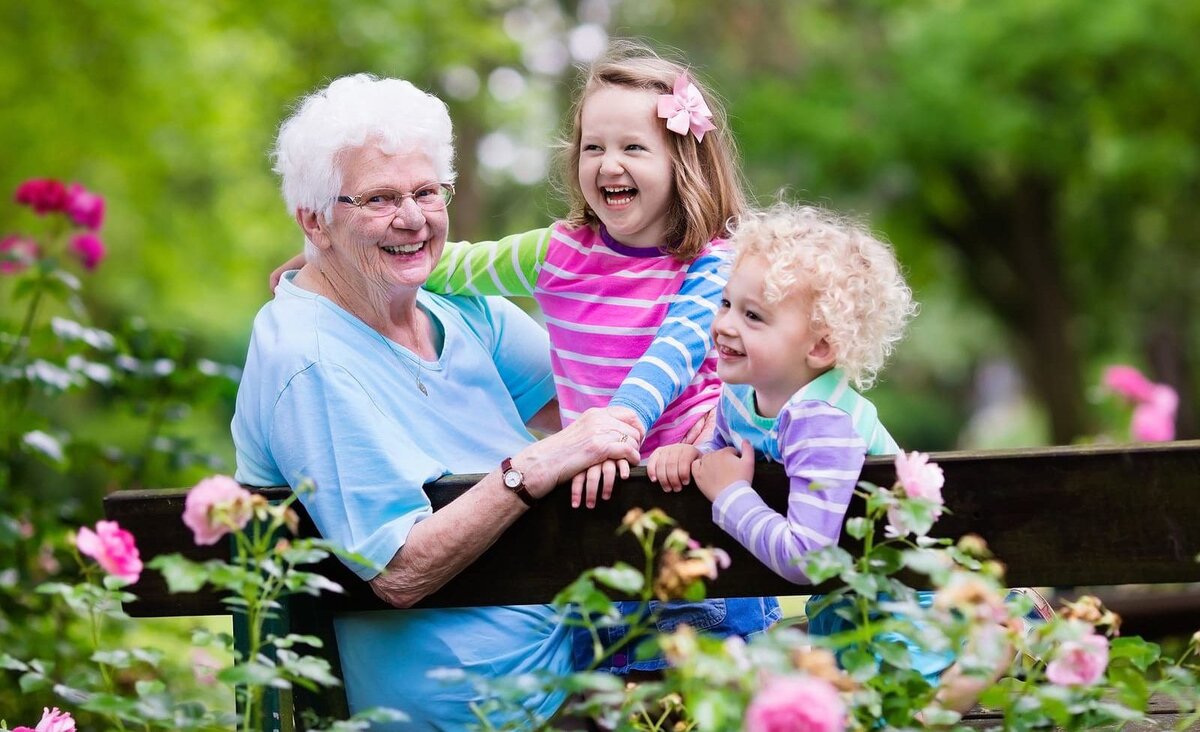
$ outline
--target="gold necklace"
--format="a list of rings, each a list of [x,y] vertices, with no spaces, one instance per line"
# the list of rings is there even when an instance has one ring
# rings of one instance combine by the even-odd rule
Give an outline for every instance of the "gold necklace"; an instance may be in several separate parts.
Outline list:
[[[409,366],[404,354],[398,352],[392,342],[376,329],[364,323],[376,336],[387,350],[392,353],[393,357],[403,365],[406,371],[415,376],[415,384],[424,397],[428,397],[429,391],[421,379],[422,362],[419,357],[415,358],[416,364],[415,371]],[[319,271],[330,289],[331,293],[335,293],[336,289],[322,268],[318,267]]]

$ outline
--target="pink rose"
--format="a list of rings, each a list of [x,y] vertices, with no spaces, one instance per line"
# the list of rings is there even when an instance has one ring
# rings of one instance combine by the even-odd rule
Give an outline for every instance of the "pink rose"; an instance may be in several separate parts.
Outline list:
[[[64,210],[67,202],[67,191],[61,182],[53,179],[31,179],[19,185],[15,194],[15,199],[17,203],[30,206],[39,215]]]
[[[925,499],[943,505],[941,490],[944,484],[944,475],[942,469],[935,463],[928,462],[928,455],[914,451],[906,456],[902,450],[895,458],[895,466],[898,479],[907,497]]]
[[[132,534],[122,528],[115,522],[102,520],[97,522],[95,532],[85,526],[79,529],[75,543],[81,553],[94,559],[105,571],[130,583],[136,583],[144,566],[141,559]]]
[[[1148,398],[1134,408],[1131,424],[1131,436],[1138,441],[1169,441],[1174,439],[1176,410],[1178,406],[1178,394],[1172,387],[1164,384],[1153,384]]]
[[[65,712],[60,712],[56,706],[55,708],[51,709],[44,708],[44,713],[42,718],[36,727],[35,732],[76,732],[76,728],[75,723],[70,714]]]
[[[233,530],[243,528],[252,517],[254,512],[251,494],[228,476],[215,476],[203,480],[189,491],[186,498],[183,521],[193,532],[195,542],[199,545],[211,545]]]
[[[105,246],[99,237],[93,233],[87,232],[72,237],[70,244],[71,251],[81,262],[86,270],[90,271],[95,269],[106,254]]]
[[[799,676],[785,676],[771,679],[752,700],[746,712],[745,725],[746,732],[840,732],[846,728],[846,708],[836,689],[828,682],[813,677]]]
[[[1108,662],[1109,644],[1106,637],[1092,633],[1076,641],[1066,641],[1059,646],[1053,660],[1047,665],[1046,676],[1052,683],[1062,686],[1089,686],[1095,684],[1103,675]]]
[[[17,235],[9,235],[0,240],[0,274],[16,274],[26,269],[40,258],[40,249],[34,240]]]
[[[1153,387],[1153,383],[1146,378],[1138,369],[1127,365],[1115,365],[1105,369],[1102,378],[1103,385],[1115,393],[1134,401],[1144,401],[1150,398]]]
[[[66,195],[65,210],[68,216],[78,225],[93,230],[99,229],[103,220],[105,208],[105,200],[100,196],[90,192],[77,183],[73,183],[67,190]]]

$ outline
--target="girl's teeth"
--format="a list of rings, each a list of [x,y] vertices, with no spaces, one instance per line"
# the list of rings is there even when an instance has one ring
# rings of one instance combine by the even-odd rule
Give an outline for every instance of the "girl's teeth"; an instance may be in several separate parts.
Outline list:
[[[628,188],[612,188],[614,189],[604,188],[604,194],[607,202],[611,205],[623,205],[632,201],[636,189]]]

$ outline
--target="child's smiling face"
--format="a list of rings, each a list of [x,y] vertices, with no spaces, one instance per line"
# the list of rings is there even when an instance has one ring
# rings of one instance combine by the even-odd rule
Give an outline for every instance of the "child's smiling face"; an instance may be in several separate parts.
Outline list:
[[[798,389],[834,365],[835,356],[823,332],[812,328],[812,295],[802,283],[792,288],[782,300],[769,303],[764,294],[764,279],[769,264],[762,256],[752,255],[743,258],[731,274],[712,328],[718,359],[717,372],[723,382],[752,385],[755,389],[758,409],[763,416],[775,417],[783,405]]]
[[[587,96],[581,111],[581,135],[578,177],[585,201],[615,239],[626,245],[638,247],[662,247],[667,225],[666,217],[674,195],[673,163],[664,122],[657,117],[657,95],[653,91],[606,85]]]

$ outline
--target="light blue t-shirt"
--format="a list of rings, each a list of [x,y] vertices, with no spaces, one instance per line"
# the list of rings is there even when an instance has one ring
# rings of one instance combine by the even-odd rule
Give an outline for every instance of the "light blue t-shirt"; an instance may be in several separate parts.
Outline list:
[[[296,485],[307,477],[318,489],[302,500],[322,536],[385,566],[402,547],[412,526],[433,513],[422,485],[450,473],[487,473],[534,440],[523,424],[554,396],[546,333],[514,305],[498,298],[446,297],[420,292],[417,303],[439,326],[445,338],[438,361],[426,361],[385,337],[329,300],[296,286],[290,272],[256,318],[232,426],[237,455],[237,481],[254,485]],[[450,684],[426,677],[429,669],[450,668],[497,677],[543,669],[562,674],[571,670],[570,634],[548,605],[534,606],[367,612],[339,615],[334,622],[351,711],[383,705],[405,711],[413,722],[372,729],[460,729],[475,720],[467,705],[478,698],[467,684]],[[561,695],[532,697],[528,707],[548,716],[562,701]],[[362,566],[352,568],[366,581],[375,575]],[[428,394],[417,389],[418,375]]]

